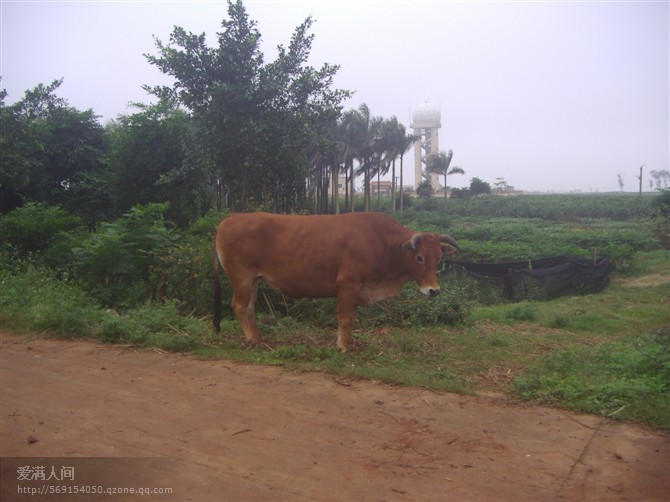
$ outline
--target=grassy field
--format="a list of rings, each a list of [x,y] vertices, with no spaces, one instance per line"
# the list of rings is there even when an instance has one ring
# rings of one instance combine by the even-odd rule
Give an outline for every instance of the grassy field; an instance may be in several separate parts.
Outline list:
[[[417,230],[447,232],[460,239],[464,260],[526,259],[562,253],[588,257],[594,252],[610,255],[616,266],[609,285],[599,293],[582,296],[566,296],[551,300],[483,305],[473,291],[445,278],[443,296],[425,300],[412,284],[407,286],[400,297],[361,310],[354,333],[356,350],[342,355],[336,348],[335,301],[328,300],[288,302],[266,289],[259,299],[259,319],[264,341],[252,346],[245,342],[237,322],[230,317],[222,322],[222,336],[213,335],[208,311],[210,299],[208,275],[212,238],[202,229],[178,240],[157,269],[176,293],[124,308],[104,304],[65,268],[55,270],[33,259],[0,268],[0,322],[3,329],[47,336],[96,339],[104,342],[144,345],[164,350],[188,352],[197,357],[231,359],[259,364],[281,365],[295,371],[315,371],[333,374],[344,384],[348,379],[367,378],[394,384],[536,402],[644,424],[660,430],[670,430],[670,251],[659,249],[644,217],[615,205],[624,218],[575,216],[553,219],[557,212],[533,199],[529,204],[539,204],[551,218],[538,218],[536,214],[513,217],[507,212],[525,207],[522,200],[496,207],[499,216],[470,216],[444,212],[407,211],[398,219]],[[561,200],[558,208],[570,207]]]

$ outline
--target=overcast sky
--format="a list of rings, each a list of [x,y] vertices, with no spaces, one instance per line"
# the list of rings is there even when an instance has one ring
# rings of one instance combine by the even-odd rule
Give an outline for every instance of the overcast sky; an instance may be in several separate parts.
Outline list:
[[[618,174],[624,177],[626,191],[637,191],[639,167],[644,164],[644,190],[649,190],[648,172],[670,168],[669,2],[474,2],[374,0],[245,0],[248,13],[258,24],[266,61],[274,60],[277,44],[287,45],[294,30],[309,14],[315,19],[311,64],[318,68],[324,61],[341,66],[334,86],[356,92],[344,109],[366,103],[374,116],[395,117],[410,129],[412,110],[427,100],[441,108],[440,150],[454,150],[452,165],[462,167],[467,174],[450,176],[449,185],[466,187],[474,176],[493,184],[499,176],[518,189],[530,191],[619,191]],[[93,109],[104,122],[131,111],[127,103],[152,101],[140,86],[167,82],[164,76],[145,60],[144,53],[156,54],[153,35],[166,43],[175,24],[195,33],[205,33],[212,44],[227,13],[227,3],[219,1],[87,1],[1,1],[1,53],[0,72],[9,104],[19,99],[27,89],[65,77],[58,94],[79,110]],[[405,183],[413,183],[413,154],[405,156]]]

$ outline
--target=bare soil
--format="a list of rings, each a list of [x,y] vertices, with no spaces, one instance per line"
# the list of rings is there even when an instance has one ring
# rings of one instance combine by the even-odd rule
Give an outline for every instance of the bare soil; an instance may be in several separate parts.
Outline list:
[[[346,381],[322,374],[294,373],[278,367],[264,367],[81,341],[66,341],[1,334],[0,344],[2,500],[157,500],[180,501],[310,500],[339,501],[617,501],[666,501],[670,499],[670,437],[635,426],[543,407],[525,406],[498,399],[468,397],[416,388],[401,388],[368,381]],[[68,485],[113,488],[118,485],[173,491],[169,494],[131,495],[79,495],[75,493],[27,496],[18,487],[40,488],[55,481],[19,480],[18,467],[26,467],[34,475],[39,465],[64,479],[62,468],[73,467],[75,477]]]

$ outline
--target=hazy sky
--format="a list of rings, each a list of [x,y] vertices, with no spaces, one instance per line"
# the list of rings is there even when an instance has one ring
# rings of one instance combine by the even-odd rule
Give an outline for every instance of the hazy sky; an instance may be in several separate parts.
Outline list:
[[[257,21],[267,62],[275,58],[277,44],[287,45],[295,27],[311,14],[316,21],[311,32],[315,34],[310,64],[318,68],[323,62],[341,65],[335,87],[356,91],[345,110],[366,102],[374,116],[395,116],[409,128],[413,109],[426,100],[441,107],[440,150],[454,150],[452,165],[462,167],[467,174],[450,176],[449,185],[466,187],[474,176],[493,184],[499,176],[518,189],[533,191],[619,191],[617,175],[623,175],[626,191],[637,191],[639,167],[645,164],[644,190],[648,190],[648,171],[670,168],[669,2],[478,2],[366,0],[248,0],[244,3],[251,18]],[[133,111],[126,106],[131,101],[150,102],[141,85],[165,83],[165,78],[142,54],[156,54],[153,35],[166,43],[175,24],[195,33],[205,32],[212,44],[227,13],[227,2],[217,1],[1,1],[1,73],[9,104],[21,98],[25,90],[65,77],[58,94],[79,110],[92,109],[105,121]],[[414,182],[412,153],[405,157],[405,183]]]

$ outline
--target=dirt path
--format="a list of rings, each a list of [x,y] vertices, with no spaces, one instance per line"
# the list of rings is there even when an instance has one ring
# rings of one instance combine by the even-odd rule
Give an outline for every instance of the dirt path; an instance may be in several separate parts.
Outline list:
[[[670,438],[632,426],[540,407],[519,407],[501,402],[412,388],[397,388],[371,382],[342,382],[326,375],[292,373],[280,368],[258,367],[219,360],[197,360],[186,356],[86,342],[20,338],[4,334],[0,345],[2,500],[163,500],[174,501],[303,500],[364,501],[501,501],[604,500],[667,501],[670,496]],[[172,494],[79,496],[75,495],[29,496],[18,492],[18,487],[40,488],[53,482],[35,481],[37,465],[72,485],[115,487],[170,488]],[[29,474],[27,481],[19,480],[18,468]],[[71,467],[76,480],[71,482],[66,467]],[[6,457],[55,457],[46,459]]]

